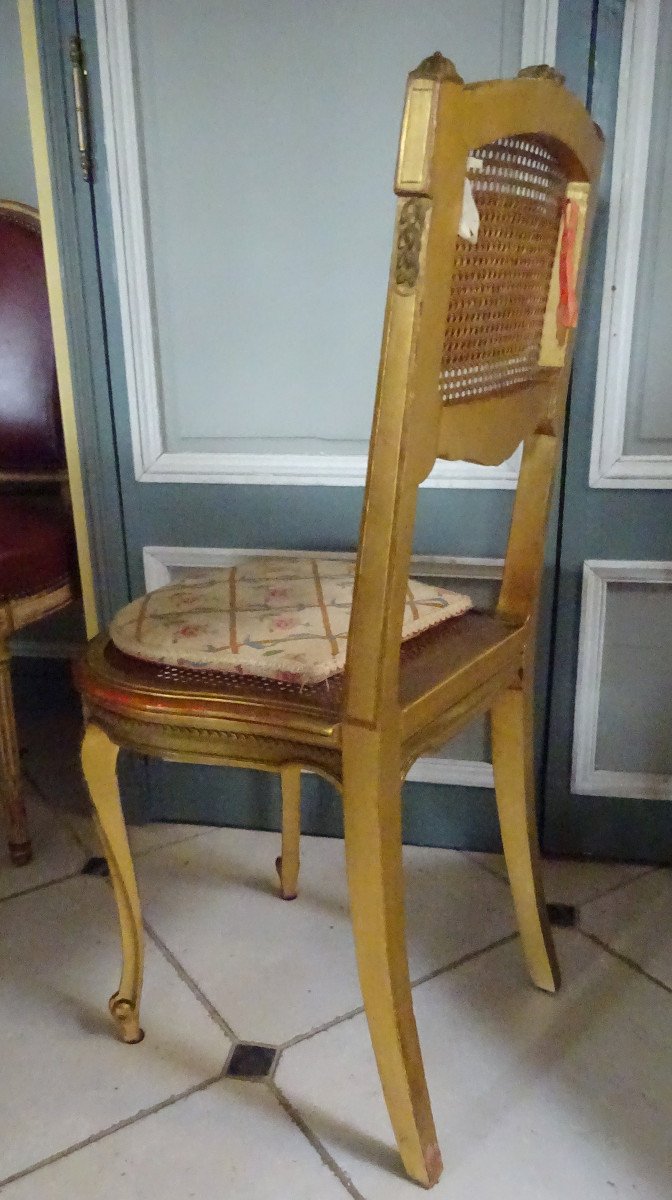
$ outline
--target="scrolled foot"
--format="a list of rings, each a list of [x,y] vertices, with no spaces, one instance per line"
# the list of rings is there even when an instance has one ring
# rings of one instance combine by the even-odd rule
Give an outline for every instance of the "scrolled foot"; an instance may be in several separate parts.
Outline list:
[[[9,842],[9,852],[12,863],[17,866],[23,866],[30,862],[32,858],[32,845],[30,840],[18,843]]]
[[[120,997],[116,993],[110,998],[109,1005],[110,1011],[124,1042],[128,1044],[136,1044],[142,1041],[144,1037],[144,1032],[140,1027],[137,1009],[130,1000]]]
[[[288,901],[296,899],[298,894],[297,890],[285,891],[283,884],[282,855],[276,858],[275,864],[280,882],[280,893],[282,899]]]

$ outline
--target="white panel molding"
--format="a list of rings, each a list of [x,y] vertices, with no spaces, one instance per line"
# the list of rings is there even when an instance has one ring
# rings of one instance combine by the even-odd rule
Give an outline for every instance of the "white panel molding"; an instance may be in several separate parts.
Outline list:
[[[339,455],[168,451],[166,444],[159,379],[158,348],[155,336],[148,248],[128,0],[95,0],[95,6],[105,143],[108,164],[111,206],[135,475],[138,481],[159,483],[272,484],[360,486],[365,482],[367,457],[364,443],[361,454]],[[516,486],[519,455],[497,468],[488,468],[464,462],[439,462],[422,486],[512,490]],[[523,64],[554,61],[558,0],[525,0],[521,54]]]
[[[163,452],[138,474],[136,461],[136,477],[140,482],[287,485],[363,486],[366,478],[367,458],[364,447],[361,455],[307,454],[196,452]],[[518,478],[519,453],[499,467],[484,467],[466,462],[438,462],[429,476],[420,486],[429,488],[514,489]]]
[[[615,582],[672,584],[672,562],[652,561],[588,560],[584,562],[573,741],[571,791],[578,795],[619,796],[637,799],[672,800],[672,779],[670,775],[596,769],[596,758],[608,585]]]
[[[159,387],[145,215],[129,13],[127,0],[95,0],[95,8],[105,145],[108,167],[110,197],[134,463],[136,478],[143,479],[164,454],[164,433],[161,420]]]
[[[238,565],[247,558],[264,556],[285,557],[313,557],[315,550],[242,549],[203,547],[147,546],[142,549],[146,588],[150,592],[171,582],[176,568],[196,569]],[[494,787],[492,765],[484,761],[423,757],[414,764],[406,777],[411,781],[489,788]],[[434,555],[417,555],[412,558],[412,570],[417,575],[436,578],[502,580],[504,559],[457,557]],[[329,558],[354,559],[354,552],[329,552]]]
[[[406,775],[407,781],[494,789],[493,767],[489,762],[464,759],[423,756],[414,763]]]
[[[354,560],[356,551],[337,552],[333,551],[287,549],[231,548],[157,545],[143,547],[143,565],[147,590],[152,591],[173,581],[173,569],[196,569],[237,565],[252,557],[279,557],[310,558],[320,553],[332,559]],[[412,559],[412,572],[423,577],[461,579],[502,580],[504,559],[496,558],[460,557],[437,555],[414,555]]]
[[[629,455],[624,452],[629,377],[649,153],[658,27],[662,0],[627,0],[623,33],[606,258],[599,345],[589,485],[602,488],[672,488],[672,455]]]

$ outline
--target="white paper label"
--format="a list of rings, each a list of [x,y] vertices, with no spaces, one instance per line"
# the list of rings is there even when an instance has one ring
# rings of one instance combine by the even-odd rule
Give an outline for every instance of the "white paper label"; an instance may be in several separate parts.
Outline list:
[[[480,224],[480,217],[469,178],[465,176],[464,185],[462,212],[458,230],[459,236],[473,244],[477,244]],[[469,156],[467,163],[467,170],[476,171],[482,170],[482,160]]]

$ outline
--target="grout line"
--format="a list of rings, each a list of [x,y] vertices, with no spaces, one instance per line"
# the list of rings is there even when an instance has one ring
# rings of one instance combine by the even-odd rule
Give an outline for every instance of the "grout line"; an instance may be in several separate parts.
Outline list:
[[[600,888],[575,905],[578,910],[598,899],[622,888],[628,887],[639,881],[644,877],[665,868],[659,864],[642,864],[637,874]],[[503,874],[476,857],[476,853],[468,851],[459,851],[473,864],[493,878],[497,879],[508,887],[510,887],[506,866]],[[581,865],[612,865],[616,867],[624,864],[612,863],[602,863],[597,860],[565,859],[542,859],[542,863],[556,861],[561,862],[566,861]],[[544,890],[548,894],[548,887],[545,883]]]
[[[204,831],[191,833],[166,842],[162,842],[142,849],[134,849],[132,852],[134,858],[143,858],[148,855],[186,843],[204,836]],[[149,822],[148,825],[157,824],[164,824],[169,826],[171,822]],[[143,826],[134,826],[137,828],[143,828]],[[128,826],[129,830],[133,828],[133,826]]]
[[[477,949],[468,952],[457,959],[437,968],[411,981],[411,990],[443,974],[454,970],[488,952],[517,939],[519,935],[516,930],[490,943]],[[365,1013],[364,1005],[360,1005],[305,1033],[299,1034],[278,1046],[278,1062],[280,1054],[289,1049],[352,1019]]]
[[[599,890],[576,905],[576,909],[580,910],[584,907],[603,897],[621,889],[629,887],[640,881],[645,877],[662,869],[659,865],[643,865],[641,870],[632,876],[611,884],[603,890]]]
[[[442,975],[450,972],[468,963],[489,952],[499,948],[518,939],[519,935],[518,931],[514,931],[478,949],[468,952],[458,959],[445,966],[436,968],[414,981],[412,985],[413,989]]]
[[[461,850],[457,852],[465,857],[470,864],[479,868],[479,869],[508,887],[509,885],[508,873],[505,863],[503,873],[485,863],[477,856],[480,852]]]
[[[79,848],[91,858],[92,852],[91,845],[88,844],[86,838],[81,835],[75,824],[71,824],[70,818],[66,817],[64,819],[68,830],[77,843]],[[103,850],[100,846],[97,848],[101,849],[101,855]]]
[[[73,872],[47,880],[40,882],[4,896],[0,896],[0,904],[23,896],[37,892],[57,884],[80,877],[81,875],[81,867]]]
[[[275,1086],[275,1079],[282,1056],[282,1048],[276,1047],[274,1060],[271,1069],[266,1077],[262,1078],[261,1082]]]
[[[88,855],[99,853],[104,857],[102,849],[94,830],[91,842],[80,832],[75,824],[71,824],[70,816],[76,815],[85,820],[91,819],[93,812],[93,807],[90,813],[66,814],[60,814],[69,831]],[[177,837],[173,840],[146,847],[142,849],[131,847],[132,856],[134,861],[138,858],[143,858],[150,854],[182,844],[203,836],[203,830]],[[147,827],[142,825],[140,826],[126,825],[127,836],[131,834],[132,829]],[[151,825],[160,823],[149,822],[145,824]],[[170,822],[164,822],[168,826]]]
[[[632,958],[606,943],[596,935],[578,925],[577,929],[585,938],[612,957],[633,970],[633,971],[661,989],[669,995],[672,995],[672,987],[647,971]]]
[[[240,1040],[226,1020],[202,991],[198,985],[148,922],[144,920],[143,924],[146,932],[166,960],[176,972],[182,981],[206,1010],[213,1021],[227,1036],[235,1044]]]
[[[319,1026],[315,1027],[304,1033],[299,1033],[292,1038],[278,1046],[279,1055],[286,1050],[327,1031],[364,1013],[364,1006],[360,1005],[330,1020]]]
[[[194,1085],[184,1091],[173,1095],[158,1103],[138,1111],[134,1114],[63,1149],[5,1178],[0,1180],[0,1190],[4,1187],[49,1166],[138,1122],[207,1089],[222,1080],[223,1071],[199,1083]]]
[[[288,1117],[310,1144],[326,1167],[333,1173],[353,1200],[365,1200],[364,1196],[356,1187],[349,1176],[342,1169],[304,1119],[282,1092],[273,1080],[267,1080],[266,1085]]]

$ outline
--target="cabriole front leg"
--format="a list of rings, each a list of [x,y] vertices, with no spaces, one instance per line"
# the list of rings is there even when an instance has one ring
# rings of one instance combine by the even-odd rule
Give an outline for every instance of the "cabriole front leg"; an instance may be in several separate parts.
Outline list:
[[[122,950],[122,970],[119,988],[110,999],[109,1006],[123,1040],[128,1043],[136,1043],[142,1040],[143,1034],[139,1024],[139,1010],[143,969],[143,933],[141,912],[134,869],[120,799],[116,771],[119,748],[98,725],[90,722],[85,732],[81,755],[83,771],[94,809],[96,826],[108,864],[119,916]]]

